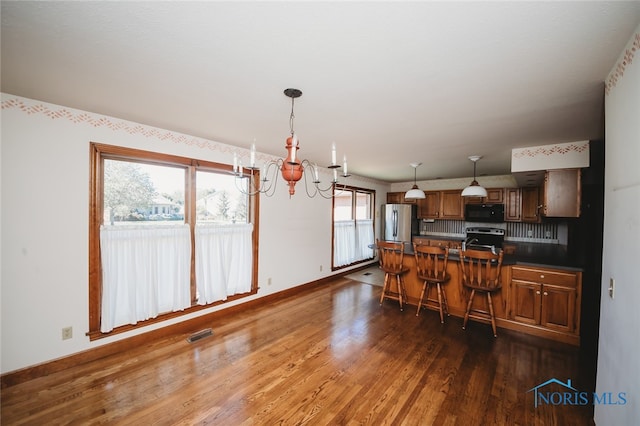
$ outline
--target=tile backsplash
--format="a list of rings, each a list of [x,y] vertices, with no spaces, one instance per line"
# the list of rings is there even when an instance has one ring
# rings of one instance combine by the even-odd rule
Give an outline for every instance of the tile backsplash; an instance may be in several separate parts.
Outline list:
[[[465,229],[470,226],[485,226],[505,229],[505,241],[514,241],[554,244],[567,244],[567,235],[568,231],[566,223],[531,223],[509,222],[491,224],[470,222],[455,220],[437,220],[432,222],[420,221],[420,235],[430,235],[465,238]]]

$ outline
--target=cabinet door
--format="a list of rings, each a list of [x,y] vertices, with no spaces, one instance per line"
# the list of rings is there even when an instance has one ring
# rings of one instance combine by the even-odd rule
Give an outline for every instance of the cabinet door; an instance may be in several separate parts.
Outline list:
[[[542,284],[518,280],[514,279],[512,282],[512,297],[511,318],[520,322],[531,324],[540,324],[541,304],[541,300]]]
[[[580,211],[581,184],[580,179],[580,169],[559,169],[557,170],[550,170],[545,173],[543,209],[545,217],[580,217]]]
[[[491,189],[487,189],[487,196],[485,199],[485,203],[488,204],[500,204],[504,203],[504,189],[502,188],[489,188]]]
[[[504,188],[487,188],[487,197],[465,197],[463,201],[466,204],[504,204]]]
[[[505,212],[505,221],[521,221],[521,193],[520,188],[505,188],[506,195]]]
[[[574,332],[574,319],[576,303],[576,289],[572,287],[568,287],[544,284],[542,287],[542,299],[541,324],[548,328],[566,332]]]
[[[418,217],[426,219],[434,219],[439,218],[440,198],[440,192],[436,191],[425,191],[425,199],[418,199]]]
[[[388,192],[387,195],[387,203],[392,204],[400,204],[404,202],[404,193],[400,192]]]
[[[461,194],[462,190],[451,190],[447,191],[441,191],[441,219],[464,219],[464,215],[463,200]]]
[[[521,218],[522,222],[540,222],[540,214],[539,210],[541,206],[540,203],[539,194],[540,192],[538,187],[523,187],[521,190]]]

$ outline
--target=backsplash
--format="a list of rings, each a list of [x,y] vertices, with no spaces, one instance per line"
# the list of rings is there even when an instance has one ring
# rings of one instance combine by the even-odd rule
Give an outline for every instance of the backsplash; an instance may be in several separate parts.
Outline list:
[[[565,223],[531,223],[509,222],[499,223],[493,224],[470,222],[455,220],[438,220],[431,222],[420,221],[420,235],[428,235],[465,238],[465,228],[472,226],[481,226],[499,228],[505,230],[505,241],[511,241],[556,244],[567,244],[567,236],[568,230]]]

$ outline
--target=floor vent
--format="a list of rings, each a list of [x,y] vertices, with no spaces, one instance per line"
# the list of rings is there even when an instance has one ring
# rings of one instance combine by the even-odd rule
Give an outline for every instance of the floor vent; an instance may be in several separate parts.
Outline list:
[[[210,328],[199,331],[193,334],[189,337],[187,339],[188,342],[191,343],[212,335],[213,333],[211,328]]]
[[[366,272],[362,275],[369,276],[367,275],[372,275],[372,273],[370,272]]]

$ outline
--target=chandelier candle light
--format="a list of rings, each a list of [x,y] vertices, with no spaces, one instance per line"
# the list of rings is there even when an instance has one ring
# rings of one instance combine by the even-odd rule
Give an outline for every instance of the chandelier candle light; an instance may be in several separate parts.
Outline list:
[[[311,198],[318,194],[326,198],[332,198],[333,190],[338,185],[338,174],[337,170],[341,167],[337,162],[336,144],[332,142],[331,153],[331,164],[326,167],[333,170],[333,180],[327,188],[320,188],[318,165],[305,159],[299,161],[296,154],[299,147],[299,140],[294,130],[294,100],[301,96],[302,92],[298,89],[289,88],[284,90],[284,94],[291,98],[290,135],[286,140],[287,158],[269,161],[258,168],[255,161],[256,153],[255,142],[251,145],[250,160],[250,165],[244,168],[234,152],[233,167],[233,172],[236,178],[237,189],[244,193],[250,195],[261,193],[271,197],[274,193],[277,182],[277,173],[279,169],[283,179],[287,182],[290,198],[295,192],[295,184],[304,177],[306,194]],[[347,172],[347,159],[345,154],[343,158],[342,172],[341,176],[345,178],[350,176]],[[249,186],[245,187],[238,184],[240,179],[249,179]],[[312,191],[310,192],[307,180],[312,180]],[[259,178],[256,183],[256,171],[260,169]]]

